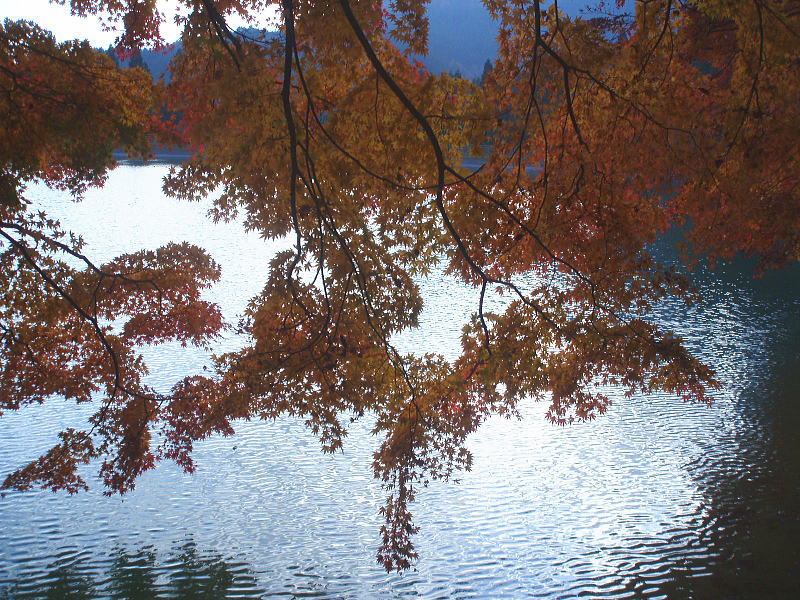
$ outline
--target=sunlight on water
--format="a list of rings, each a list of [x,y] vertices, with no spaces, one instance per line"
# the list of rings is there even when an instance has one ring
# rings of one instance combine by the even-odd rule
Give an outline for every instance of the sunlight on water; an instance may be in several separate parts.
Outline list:
[[[734,270],[696,275],[707,302],[694,310],[666,302],[655,318],[685,337],[697,354],[715,366],[726,385],[713,407],[692,405],[661,395],[624,399],[618,393],[608,414],[593,422],[559,429],[546,423],[543,405],[522,402],[523,421],[492,418],[470,441],[476,464],[457,484],[434,484],[420,492],[414,510],[422,530],[417,539],[421,557],[414,572],[389,576],[374,562],[383,492],[371,476],[371,454],[377,444],[366,422],[356,424],[341,455],[322,456],[317,442],[297,419],[239,423],[235,437],[210,439],[197,446],[197,474],[187,477],[171,464],[144,475],[135,492],[123,498],[105,498],[98,489],[73,497],[42,492],[11,493],[0,502],[0,598],[602,598],[791,598],[799,566],[795,545],[800,533],[800,387],[798,383],[800,324],[797,271],[756,283]],[[208,293],[232,323],[264,283],[270,258],[280,246],[244,232],[238,223],[211,225],[204,217],[205,206],[168,200],[160,190],[166,165],[125,166],[113,171],[107,185],[76,205],[44,187],[29,190],[39,206],[85,236],[88,255],[100,262],[121,253],[184,239],[206,248],[223,267],[222,281]],[[400,349],[457,354],[461,327],[476,305],[477,293],[436,272],[423,285],[426,305],[420,329],[397,339]],[[56,430],[81,423],[90,410],[57,401],[0,417],[0,474],[5,474],[51,445]],[[187,373],[201,372],[208,354],[167,344],[142,350],[151,368],[150,383],[162,391]],[[242,340],[226,333],[215,351],[237,348]]]

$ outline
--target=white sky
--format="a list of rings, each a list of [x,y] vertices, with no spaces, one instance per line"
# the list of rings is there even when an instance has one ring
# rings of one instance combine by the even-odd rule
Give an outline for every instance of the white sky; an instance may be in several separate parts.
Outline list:
[[[96,47],[106,47],[112,43],[118,35],[114,32],[103,31],[96,17],[83,18],[71,15],[68,7],[51,3],[47,0],[0,0],[0,19],[10,18],[14,20],[23,19],[34,21],[42,27],[51,31],[59,41],[74,39],[87,39]],[[173,21],[177,4],[177,0],[159,0],[160,11],[165,15],[166,21],[162,26],[162,34],[167,42],[176,41],[181,33]],[[241,20],[229,18],[228,22],[233,29],[246,24]],[[258,24],[264,26],[266,22]]]

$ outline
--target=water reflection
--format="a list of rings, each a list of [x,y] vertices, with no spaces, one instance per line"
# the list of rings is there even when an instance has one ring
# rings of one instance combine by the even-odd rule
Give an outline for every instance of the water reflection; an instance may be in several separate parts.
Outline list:
[[[746,267],[694,274],[707,302],[691,310],[677,303],[664,303],[655,318],[684,337],[700,357],[717,366],[725,387],[713,407],[690,405],[660,394],[626,399],[612,391],[614,403],[608,415],[592,423],[565,428],[550,427],[543,419],[544,406],[523,402],[524,421],[492,420],[470,440],[476,464],[459,485],[434,485],[420,492],[416,510],[421,558],[416,572],[389,576],[374,562],[383,492],[373,479],[369,463],[376,442],[366,421],[355,426],[341,455],[323,456],[301,421],[285,418],[273,423],[238,423],[236,437],[208,439],[196,447],[197,473],[190,477],[167,464],[143,477],[136,491],[124,499],[103,497],[97,490],[74,498],[46,493],[12,494],[0,502],[0,598],[149,598],[302,597],[370,599],[437,598],[657,598],[682,599],[793,598],[800,566],[795,546],[800,534],[800,270],[752,282]],[[154,166],[118,168],[105,188],[65,211],[63,200],[39,189],[42,203],[63,214],[67,226],[87,233],[88,249],[100,257],[164,243],[173,237],[204,245],[223,266],[223,280],[211,292],[231,322],[262,283],[266,264],[275,249],[234,224],[210,228],[197,205],[176,203],[160,195],[160,179],[166,168]],[[83,407],[54,402],[0,418],[0,473],[6,473],[51,445],[54,431],[81,423]],[[476,297],[437,273],[424,287],[426,306],[421,329],[397,343],[453,355],[463,321],[476,305]],[[167,345],[146,349],[153,385],[162,390],[182,375],[202,369],[206,355]],[[230,349],[240,342],[231,337],[221,343]]]
[[[23,581],[0,588],[0,600],[86,600],[104,598],[119,600],[157,600],[161,599],[200,600],[217,600],[230,597],[245,598],[260,598],[263,594],[252,571],[246,564],[226,559],[216,552],[199,550],[193,541],[182,543],[160,558],[154,547],[150,546],[132,550],[116,548],[108,558],[93,556],[59,560],[49,564],[39,573],[29,573]],[[98,571],[98,565],[109,564],[106,571]]]
[[[62,564],[54,563],[47,566],[39,581],[27,581],[16,585],[6,590],[0,589],[0,598],[6,599],[81,600],[88,600],[94,597],[95,585],[93,580],[80,572],[79,568],[73,564]]]
[[[782,275],[771,274],[763,281],[741,283],[742,270],[728,269],[717,275],[719,283],[737,279],[739,284],[727,289],[742,294],[732,302],[741,310],[741,319],[749,327],[752,338],[747,346],[751,363],[737,398],[737,423],[714,447],[706,448],[702,459],[686,466],[703,491],[706,518],[699,525],[707,552],[686,565],[664,589],[670,597],[749,599],[754,598],[788,599],[796,597],[800,589],[800,554],[795,550],[800,536],[800,389],[800,304],[797,299],[800,283],[797,268]],[[707,577],[691,578],[701,565],[709,572]]]
[[[141,600],[158,597],[156,562],[156,554],[154,548],[146,547],[132,553],[127,553],[120,548],[116,551],[111,568],[109,570],[109,592],[112,597],[128,600]]]

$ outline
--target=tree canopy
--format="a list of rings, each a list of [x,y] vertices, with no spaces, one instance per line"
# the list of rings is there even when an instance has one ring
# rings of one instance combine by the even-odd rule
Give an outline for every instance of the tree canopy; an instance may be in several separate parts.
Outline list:
[[[532,397],[549,403],[548,418],[558,424],[593,418],[608,409],[603,385],[621,386],[629,394],[662,390],[702,402],[717,385],[712,367],[696,360],[673,332],[660,330],[648,317],[653,306],[667,296],[696,300],[686,276],[652,257],[652,244],[672,227],[685,232],[684,262],[728,260],[739,254],[758,257],[758,270],[781,267],[800,258],[800,203],[798,199],[800,128],[800,3],[780,0],[651,0],[591,18],[576,18],[534,0],[484,0],[499,25],[499,52],[479,83],[429,72],[416,58],[427,50],[426,0],[184,0],[182,50],[172,62],[169,83],[155,82],[141,69],[120,70],[108,56],[80,42],[61,43],[32,23],[6,21],[0,30],[0,255],[3,298],[0,302],[0,410],[13,410],[57,396],[98,405],[86,429],[63,431],[54,449],[7,477],[2,487],[24,489],[36,485],[75,492],[87,487],[78,467],[96,460],[108,493],[123,493],[160,460],[171,459],[191,473],[193,443],[215,433],[232,434],[235,419],[301,415],[329,453],[342,449],[350,419],[370,418],[379,443],[372,466],[387,492],[379,560],[388,569],[406,569],[415,557],[410,506],[417,488],[432,478],[447,479],[471,464],[465,441],[490,414],[514,415],[520,399]],[[201,248],[175,243],[95,264],[79,236],[30,206],[24,186],[37,180],[79,196],[90,186],[102,185],[117,147],[146,158],[153,142],[186,145],[194,155],[165,179],[165,191],[187,201],[213,195],[213,219],[238,219],[266,238],[290,238],[293,247],[273,257],[268,280],[239,323],[249,340],[241,350],[215,356],[214,373],[183,378],[170,390],[150,390],[136,345],[174,340],[209,347],[225,325],[218,308],[200,298],[219,276],[219,268]],[[480,292],[480,301],[463,329],[461,355],[453,361],[432,353],[401,354],[392,342],[398,333],[417,326],[423,303],[418,283],[437,264]],[[61,0],[79,14],[103,13],[119,29],[118,52],[162,45],[156,0]],[[230,29],[227,16],[254,17],[271,5],[279,10],[280,36]],[[504,313],[483,310],[489,293],[509,297]],[[479,169],[463,167],[465,152],[482,159]]]

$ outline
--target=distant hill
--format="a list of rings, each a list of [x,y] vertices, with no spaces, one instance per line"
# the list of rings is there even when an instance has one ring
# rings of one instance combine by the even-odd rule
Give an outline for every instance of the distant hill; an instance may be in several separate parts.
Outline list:
[[[499,31],[499,22],[493,19],[481,0],[432,0],[428,6],[429,28],[429,55],[419,59],[434,73],[451,72],[460,72],[465,78],[474,79],[481,76],[486,59],[495,62],[498,46],[496,39]],[[623,8],[617,8],[614,0],[559,0],[559,10],[573,17],[581,16],[585,18],[609,13],[618,14],[626,10],[633,11],[633,0],[625,0]],[[543,0],[542,7],[549,6],[550,0]]]
[[[181,49],[181,42],[176,42],[163,51],[145,50],[141,52],[142,59],[155,79],[159,78],[166,73],[169,62]],[[130,66],[130,60],[122,62],[123,66]]]
[[[434,73],[451,72],[460,72],[465,78],[474,79],[482,74],[486,59],[494,61],[497,51],[497,36],[499,24],[492,19],[481,0],[432,0],[428,7],[429,27],[429,55],[419,59]]]
[[[480,78],[486,59],[494,61],[498,48],[496,39],[500,24],[492,18],[481,0],[432,0],[428,6],[429,28],[429,55],[419,58],[432,73],[458,72],[467,79]],[[156,79],[165,73],[168,62],[181,49],[178,41],[166,52],[147,50],[142,51],[142,58]],[[582,10],[587,0],[560,0],[558,7],[567,14],[590,16],[597,12]],[[607,2],[606,10],[613,13],[621,12],[612,2]],[[128,66],[129,61],[125,61],[123,65]],[[542,6],[550,4],[545,1]]]
[[[141,58],[154,78],[157,79],[163,76],[168,80],[169,76],[167,68],[172,58],[181,51],[182,45],[179,41],[169,45],[165,50],[148,50],[146,49],[141,51]],[[244,32],[255,37],[263,33],[257,30],[246,30],[245,28]],[[123,67],[131,67],[131,59],[127,59],[120,62]],[[278,32],[266,32],[267,38],[278,35]]]
[[[481,76],[486,59],[494,60],[497,50],[496,38],[499,25],[492,19],[480,0],[432,0],[428,9],[430,27],[429,46],[429,55],[419,58],[432,73],[459,72],[465,77],[471,79]],[[155,78],[158,78],[166,73],[169,61],[181,48],[180,42],[176,42],[165,51],[142,50],[141,57]],[[130,60],[122,61],[123,66],[129,66]]]
[[[432,0],[428,6],[429,28],[429,55],[419,59],[434,73],[449,72],[460,72],[465,78],[474,79],[481,76],[486,59],[495,62],[498,46],[496,39],[499,31],[499,22],[493,19],[481,0]],[[559,9],[565,13],[574,17],[581,16],[588,17],[600,14],[597,10],[584,8],[593,5],[600,5],[602,0],[559,0]],[[613,0],[606,0],[602,11],[618,14],[622,10],[617,8]],[[551,2],[544,0],[542,6],[548,6]],[[631,5],[633,0],[626,0],[626,5]]]
[[[147,68],[156,80],[162,76],[168,76],[167,67],[170,61],[181,50],[181,45],[179,42],[171,44],[163,50],[158,51],[145,49],[141,51],[140,56],[127,59],[120,61],[111,47],[104,52],[112,57],[118,65],[127,68],[142,65],[136,63],[143,62]]]

